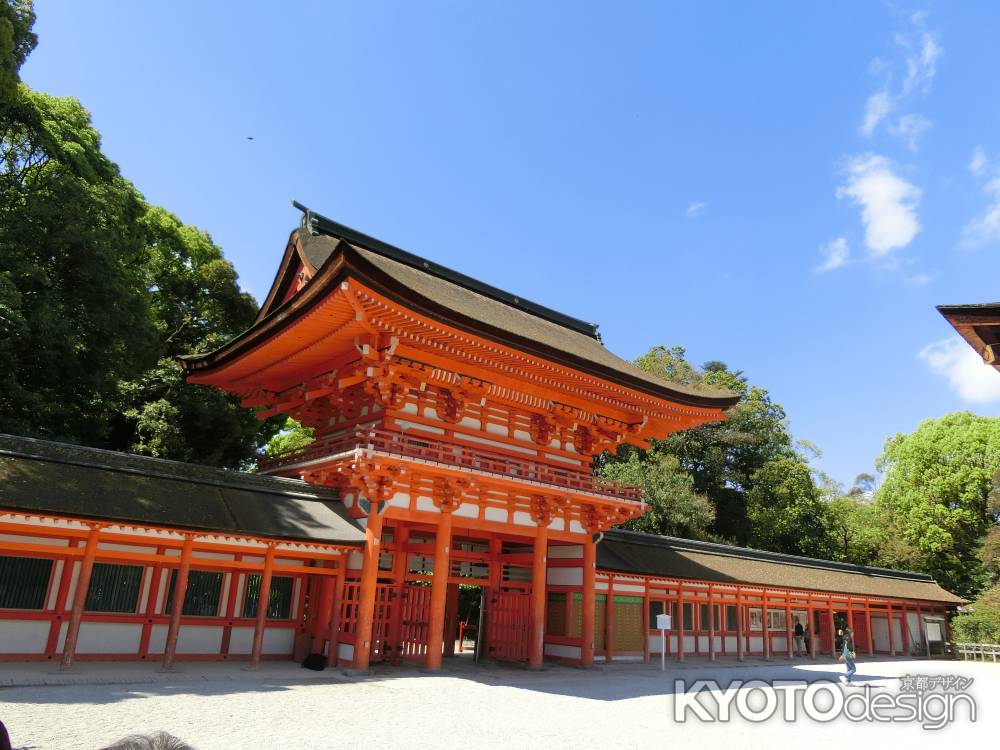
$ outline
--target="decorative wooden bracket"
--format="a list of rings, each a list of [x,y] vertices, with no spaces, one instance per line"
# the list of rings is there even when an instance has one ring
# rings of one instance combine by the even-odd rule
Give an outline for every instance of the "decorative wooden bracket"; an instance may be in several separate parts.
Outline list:
[[[434,482],[434,490],[432,500],[437,508],[443,513],[449,513],[455,510],[462,504],[464,494],[475,489],[475,482],[470,479],[436,478]]]
[[[388,500],[395,494],[397,485],[403,473],[401,467],[389,465],[381,467],[373,462],[357,462],[351,467],[351,471],[347,479],[349,486],[371,503],[380,503]]]
[[[541,495],[533,495],[531,499],[530,510],[531,517],[537,526],[548,526],[553,519],[555,512],[555,504],[546,497]]]
[[[531,414],[530,435],[533,442],[537,445],[545,447],[550,444],[555,427],[551,420],[540,414]]]

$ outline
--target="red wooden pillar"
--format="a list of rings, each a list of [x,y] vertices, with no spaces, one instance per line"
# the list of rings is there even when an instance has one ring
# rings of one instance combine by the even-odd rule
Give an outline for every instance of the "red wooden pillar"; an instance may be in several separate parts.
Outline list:
[[[187,534],[183,545],[173,593],[171,617],[168,627],[162,665],[164,670],[172,669],[176,653],[177,643],[184,601],[187,589],[193,544],[193,537]]]
[[[896,648],[895,650],[894,625],[894,617],[892,604],[888,602],[887,607],[888,634],[889,640],[890,656],[895,656]]]
[[[771,649],[770,636],[768,626],[768,600],[766,590],[762,596],[762,632],[763,654],[764,660],[770,661]]]
[[[596,546],[590,534],[583,544],[582,592],[581,613],[582,620],[581,629],[581,666],[592,666],[594,657],[595,625],[595,587],[596,565]]]
[[[382,517],[379,513],[379,503],[370,499],[370,506],[365,530],[366,540],[363,556],[363,562],[359,588],[359,600],[353,660],[352,664],[354,669],[365,670],[369,667],[377,583],[382,525]]]
[[[440,515],[436,532],[433,574],[431,592],[426,669],[435,671],[440,670],[443,652],[443,640],[445,621],[445,611],[450,569],[450,551],[452,531],[452,517],[451,508],[442,503]]]
[[[743,602],[742,590],[737,586],[736,598],[737,614],[737,658],[741,663],[744,659],[744,624],[745,610]]]
[[[829,609],[828,613],[830,637],[831,655],[836,658],[836,634],[833,602],[831,598],[829,601]]]
[[[92,572],[98,544],[99,526],[92,526],[88,535],[77,582],[71,612],[64,643],[61,666],[61,670],[69,670],[72,666],[74,660],[83,611],[88,593]],[[72,558],[68,558],[67,565],[72,566]]]
[[[445,616],[443,640],[443,648],[444,656],[454,656],[455,652],[458,622],[459,592],[460,594],[459,584],[448,584],[445,608]]]
[[[866,629],[866,633],[867,649],[870,656],[874,655],[874,649],[872,628],[871,621],[871,613],[867,599],[864,605],[864,613]]]
[[[614,585],[615,581],[613,575],[609,575],[608,580],[608,586],[605,605],[605,664],[611,664],[613,659],[613,646],[615,639],[615,616],[614,593]]]
[[[48,658],[53,658],[57,652],[59,635],[66,611],[70,583],[72,579],[72,573],[75,566],[75,558],[67,557],[62,560],[63,563],[58,583],[58,591],[54,616],[50,623],[45,653]],[[76,540],[71,540],[68,547],[73,549],[76,545]]]
[[[529,646],[529,667],[534,668],[541,668],[544,658],[545,614],[547,579],[548,518],[543,516],[538,523],[534,541],[532,583],[530,604],[531,618],[531,626]]]
[[[715,661],[716,657],[715,638],[715,603],[713,597],[713,588],[709,584],[708,591],[709,632],[709,651],[710,661]]]
[[[409,554],[407,548],[410,530],[401,522],[393,527],[393,566],[392,570],[395,602],[394,613],[389,626],[389,640],[392,648],[397,650],[393,657],[393,663],[399,663],[402,655],[400,647],[401,641],[403,598],[409,563]]]
[[[334,583],[334,592],[331,611],[328,652],[327,651],[328,664],[335,667],[339,665],[339,642],[343,605],[343,596],[346,574],[346,564],[347,554],[344,553],[338,563],[339,571]]]
[[[815,611],[813,603],[812,595],[810,594],[807,599],[807,615],[808,621],[805,629],[809,637],[807,650],[811,659],[815,659],[816,655],[816,650],[815,615]]]
[[[677,606],[677,621],[676,625],[677,639],[677,662],[684,662],[685,647],[684,644],[684,612],[683,591],[678,581]]]
[[[274,545],[269,544],[266,550],[263,570],[258,594],[257,607],[249,668],[256,669],[259,665],[261,658],[267,611],[269,604],[271,585],[272,581],[275,550]]]
[[[323,653],[330,629],[330,621],[332,610],[335,581],[334,577],[329,575],[320,576],[318,609],[312,646],[312,653]]]
[[[787,602],[787,593],[786,596],[785,612],[786,630],[786,658],[790,660],[793,658],[793,648],[795,644],[793,639],[794,631],[791,620],[791,611],[790,606]]]

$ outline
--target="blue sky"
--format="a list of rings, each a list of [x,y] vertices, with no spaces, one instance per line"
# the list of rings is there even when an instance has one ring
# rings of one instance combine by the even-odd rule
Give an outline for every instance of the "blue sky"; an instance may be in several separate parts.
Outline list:
[[[350,226],[562,311],[600,323],[604,342],[620,356],[635,357],[654,344],[684,345],[695,363],[718,358],[740,369],[786,407],[795,436],[813,441],[824,453],[814,464],[845,484],[872,468],[886,437],[949,411],[966,408],[988,415],[1000,414],[1000,377],[955,342],[934,304],[996,301],[1000,255],[1000,13],[993,3],[519,3],[82,3],[51,0],[37,4],[39,45],[21,73],[28,84],[47,93],[77,96],[92,113],[106,152],[149,199],[212,233],[258,300],[267,292],[288,234],[298,221],[292,198]]]

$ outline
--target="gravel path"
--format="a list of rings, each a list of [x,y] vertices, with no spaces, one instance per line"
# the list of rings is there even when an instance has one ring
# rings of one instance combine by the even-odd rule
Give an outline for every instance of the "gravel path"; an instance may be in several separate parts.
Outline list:
[[[980,706],[979,722],[971,724],[964,717],[940,731],[928,731],[912,724],[877,725],[839,720],[824,725],[805,719],[789,725],[777,717],[760,725],[738,719],[729,723],[675,722],[673,718],[673,679],[812,680],[829,678],[837,667],[830,665],[687,666],[664,675],[647,664],[587,671],[554,666],[539,673],[496,667],[473,669],[463,666],[438,676],[412,670],[380,671],[373,676],[353,677],[329,671],[303,681],[292,668],[250,675],[233,664],[180,676],[158,675],[155,682],[137,684],[134,671],[122,671],[124,684],[34,685],[0,688],[0,719],[9,726],[14,746],[43,750],[99,748],[131,733],[164,730],[203,750],[246,748],[462,748],[624,748],[683,747],[741,749],[753,746],[779,750],[793,742],[795,748],[856,747],[858,741],[883,740],[912,749],[993,737],[1000,725],[995,707],[1000,696],[1000,664],[889,661],[860,664],[866,682],[886,692],[899,689],[898,676],[909,674],[960,674],[977,679],[969,690]],[[104,671],[98,679],[112,682],[113,672]]]

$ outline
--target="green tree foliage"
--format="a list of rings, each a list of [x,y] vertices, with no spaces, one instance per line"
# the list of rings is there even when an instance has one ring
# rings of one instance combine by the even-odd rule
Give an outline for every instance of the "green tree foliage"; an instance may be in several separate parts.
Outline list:
[[[1000,643],[1000,586],[995,586],[985,592],[972,604],[967,607],[967,611],[955,617],[951,621],[954,640],[958,642],[981,643]]]
[[[259,423],[232,398],[212,389],[185,384],[173,356],[213,348],[252,324],[256,302],[238,288],[236,273],[206,232],[184,225],[166,210],[148,205],[101,150],[100,137],[79,101],[40,94],[17,82],[17,68],[34,45],[30,4],[0,0],[0,169],[0,370],[0,431],[224,466],[244,465],[281,422]]]
[[[998,511],[993,494],[993,480],[1000,466],[1000,419],[977,416],[967,411],[924,421],[911,435],[898,434],[888,441],[877,464],[885,479],[876,493],[876,504],[890,535],[900,540],[899,548],[882,551],[887,563],[908,565],[931,574],[945,587],[963,596],[974,596],[988,578],[980,557],[981,545],[998,521]]]
[[[280,430],[267,442],[264,452],[266,456],[280,456],[304,448],[313,442],[315,429],[310,427],[304,427],[295,419],[290,417],[285,420]]]
[[[755,474],[770,462],[780,458],[802,461],[794,449],[784,409],[773,401],[765,389],[750,385],[741,371],[731,371],[723,362],[711,361],[700,370],[686,361],[684,348],[657,346],[635,361],[645,371],[671,381],[702,389],[725,389],[740,396],[740,402],[730,411],[727,419],[674,434],[662,441],[653,441],[657,449],[678,459],[680,468],[693,478],[694,492],[708,498],[715,509],[715,520],[710,529],[714,536],[744,545],[751,543],[753,536],[747,513],[747,498],[755,483]]]
[[[24,61],[37,44],[37,36],[32,32],[35,16],[31,0],[1,0],[0,5],[0,102],[6,103],[14,97],[19,80],[19,70]]]
[[[753,474],[751,487],[747,493],[746,504],[751,546],[794,554],[828,558],[831,553],[829,508],[822,499],[809,467],[798,457],[780,456],[767,462]]]
[[[692,478],[680,469],[679,461],[675,456],[654,450],[646,454],[632,447],[622,448],[618,460],[607,462],[602,473],[606,478],[629,484],[642,486],[645,491],[645,500],[649,507],[645,514],[622,525],[631,530],[700,539],[708,538],[708,531],[714,520],[715,511],[709,499],[695,492]]]

